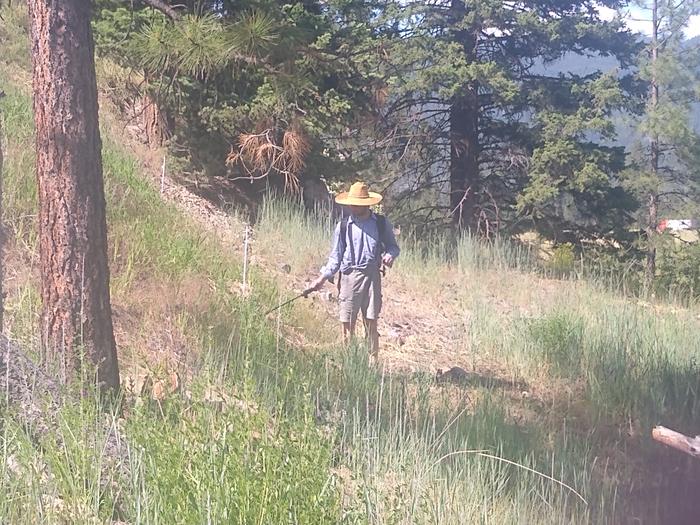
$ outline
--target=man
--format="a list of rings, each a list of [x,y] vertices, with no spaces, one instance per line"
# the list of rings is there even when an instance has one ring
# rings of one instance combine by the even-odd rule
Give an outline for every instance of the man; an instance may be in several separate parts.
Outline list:
[[[369,344],[370,353],[376,358],[378,356],[379,340],[377,322],[382,306],[381,275],[383,265],[390,267],[399,255],[400,251],[394,235],[392,226],[386,218],[371,211],[370,206],[377,204],[383,199],[380,194],[369,191],[367,184],[357,181],[351,187],[349,192],[340,193],[336,198],[336,202],[349,207],[351,215],[343,219],[336,225],[331,252],[326,265],[322,268],[320,277],[307,289],[307,293],[320,290],[326,281],[332,281],[334,275],[339,272],[339,316],[343,329],[343,335],[345,342],[353,337],[358,313],[362,312]]]

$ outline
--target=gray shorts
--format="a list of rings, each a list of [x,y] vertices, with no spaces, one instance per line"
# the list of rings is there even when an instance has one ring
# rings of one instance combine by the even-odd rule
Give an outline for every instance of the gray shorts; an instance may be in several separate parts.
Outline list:
[[[354,323],[357,318],[358,312],[362,311],[363,317],[367,319],[378,319],[382,305],[381,276],[378,269],[353,270],[349,273],[340,275],[339,306],[339,320],[344,323]]]

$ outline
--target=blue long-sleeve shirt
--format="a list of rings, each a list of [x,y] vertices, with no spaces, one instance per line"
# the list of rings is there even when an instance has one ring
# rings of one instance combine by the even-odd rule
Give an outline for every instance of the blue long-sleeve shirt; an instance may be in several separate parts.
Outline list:
[[[347,221],[345,243],[341,242],[341,222],[336,225],[333,238],[332,248],[326,265],[321,269],[321,273],[325,278],[329,279],[339,271],[346,274],[355,269],[362,270],[372,267],[379,267],[384,253],[388,253],[395,259],[399,256],[400,252],[391,224],[387,218],[385,224],[383,253],[380,244],[377,214],[372,213],[367,219],[360,219],[354,216],[350,216]]]

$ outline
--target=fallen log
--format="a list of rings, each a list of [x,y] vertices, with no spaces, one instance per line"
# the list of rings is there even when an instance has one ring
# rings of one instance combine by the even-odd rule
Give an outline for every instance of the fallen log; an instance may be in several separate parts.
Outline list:
[[[654,440],[680,451],[697,458],[700,458],[700,436],[690,437],[665,427],[661,426],[656,426],[652,431],[652,437]]]

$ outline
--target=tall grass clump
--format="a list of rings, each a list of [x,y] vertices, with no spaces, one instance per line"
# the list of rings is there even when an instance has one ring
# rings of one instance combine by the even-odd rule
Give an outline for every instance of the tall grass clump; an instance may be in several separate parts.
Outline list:
[[[270,194],[264,198],[258,212],[255,227],[255,243],[259,249],[281,263],[290,265],[293,271],[302,271],[307,269],[330,250],[335,221],[329,213],[322,209],[312,212],[307,212],[299,201],[286,197],[281,197]]]
[[[451,524],[481,522],[510,523],[581,523],[599,514],[614,497],[610,487],[597,486],[592,477],[592,456],[584,445],[558,440],[552,450],[547,447],[548,436],[539,429],[512,424],[500,397],[484,391],[477,401],[454,399],[455,390],[436,391],[427,384],[417,386],[412,382],[385,376],[368,381],[365,399],[355,399],[343,421],[340,446],[349,460],[345,463],[349,469],[344,488],[351,515],[361,516],[373,523],[446,523]]]
[[[562,402],[576,404],[578,415],[585,415],[585,425],[616,421],[624,424],[634,420],[640,428],[648,428],[662,421],[677,425],[696,420],[700,413],[696,395],[700,388],[700,367],[698,360],[700,329],[689,313],[672,315],[656,315],[643,306],[601,300],[603,296],[579,296],[572,303],[555,305],[536,317],[496,321],[498,330],[473,330],[468,339],[492,355],[499,355],[508,360],[508,367],[537,382],[567,379],[570,399],[563,397]],[[485,312],[484,317],[492,316],[494,312]],[[476,325],[484,325],[477,318]]]
[[[508,271],[532,271],[537,269],[535,259],[529,247],[511,240],[497,237],[489,241],[483,241],[469,234],[462,234],[459,239],[457,246],[457,260],[461,269],[482,270],[487,270],[499,272]]]
[[[527,333],[532,341],[537,355],[541,355],[547,362],[551,364],[557,373],[570,377],[575,377],[578,373],[582,359],[581,351],[584,339],[584,322],[573,313],[558,310],[544,317],[535,319],[527,324]]]
[[[639,307],[626,306],[614,308],[608,307],[589,315],[585,347],[587,387],[592,404],[609,416],[615,415],[636,419],[648,426],[658,423],[662,418],[670,424],[683,424],[688,421],[695,421],[700,413],[696,394],[700,391],[700,367],[698,360],[700,330],[696,324],[674,316],[666,317],[653,315]]]

